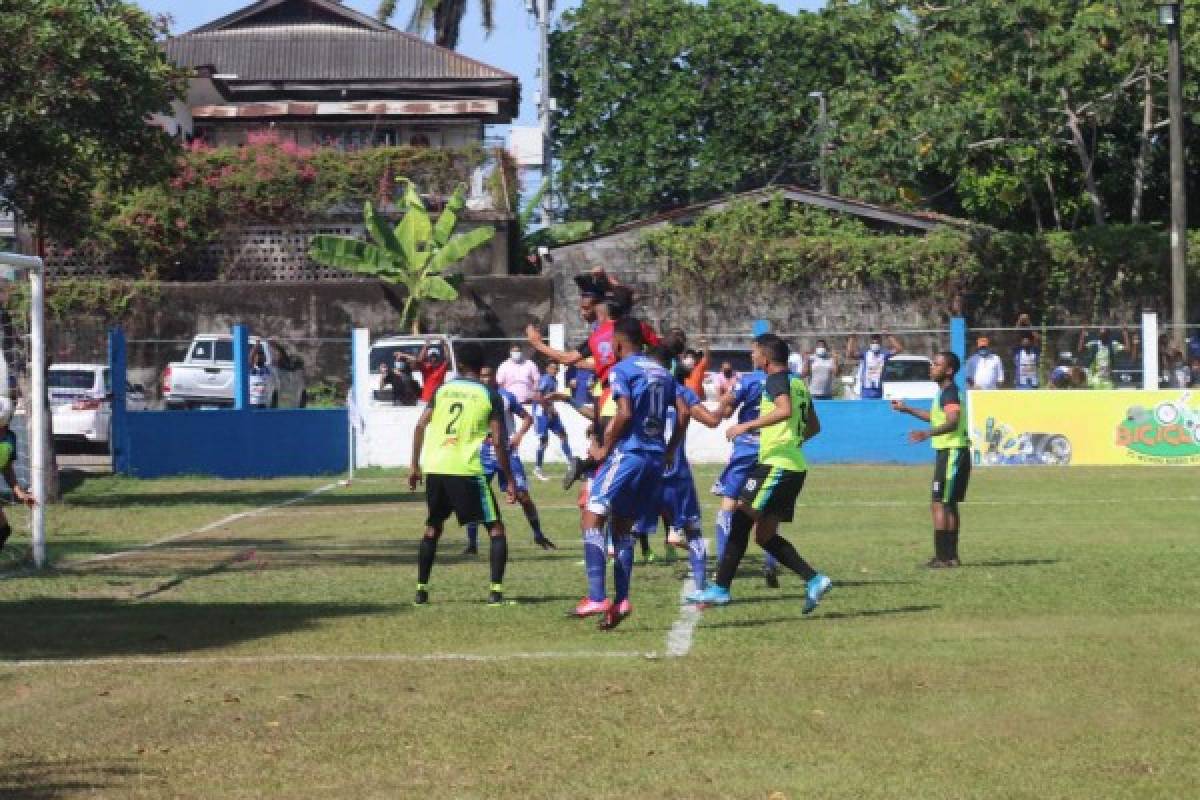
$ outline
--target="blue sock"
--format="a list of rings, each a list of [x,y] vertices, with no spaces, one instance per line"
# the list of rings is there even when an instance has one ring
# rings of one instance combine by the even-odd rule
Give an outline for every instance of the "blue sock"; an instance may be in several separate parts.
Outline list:
[[[478,537],[478,525],[473,523],[466,525],[466,534],[469,547],[477,547]]]
[[[614,537],[614,542],[616,550],[616,556],[614,560],[614,578],[615,592],[614,603],[619,603],[628,598],[634,562],[634,538],[628,534],[624,536]]]
[[[764,570],[771,571],[777,571],[778,563],[775,557],[768,552],[764,552]]]
[[[568,441],[565,437],[560,440],[563,454],[569,462],[573,457],[572,451]]]
[[[706,544],[701,530],[688,529],[686,533],[690,566],[696,590],[703,590],[706,586],[706,561],[707,553]]]
[[[723,557],[726,544],[728,540],[730,528],[732,521],[733,511],[723,510],[717,510],[716,518],[715,533],[715,538],[717,562],[719,563]]]
[[[544,457],[548,444],[548,437],[541,437],[539,440],[539,444],[536,453],[536,468],[541,469],[544,465]]]
[[[599,528],[589,528],[583,533],[584,545],[584,558],[588,584],[588,598],[595,602],[602,602],[606,597],[606,589],[605,585],[607,565],[607,559],[604,534]]]

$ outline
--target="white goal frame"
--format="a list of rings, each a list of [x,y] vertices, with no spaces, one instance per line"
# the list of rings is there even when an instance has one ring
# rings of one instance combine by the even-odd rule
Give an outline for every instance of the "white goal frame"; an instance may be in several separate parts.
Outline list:
[[[28,437],[31,456],[30,471],[30,489],[36,501],[32,514],[31,527],[32,549],[35,566],[40,570],[46,566],[45,516],[49,429],[46,402],[45,315],[44,308],[45,281],[44,264],[41,258],[0,252],[0,281],[13,284],[28,274],[30,285],[30,395],[27,403],[29,411]],[[8,367],[0,348],[0,363],[3,367],[3,384],[0,388],[0,393],[8,394]]]

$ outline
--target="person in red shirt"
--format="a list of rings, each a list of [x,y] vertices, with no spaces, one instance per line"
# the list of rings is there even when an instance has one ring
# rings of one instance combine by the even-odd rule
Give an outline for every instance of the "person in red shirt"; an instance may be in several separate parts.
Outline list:
[[[419,401],[424,404],[428,404],[440,386],[444,383],[449,367],[449,363],[445,358],[439,346],[431,340],[426,340],[417,356],[412,356],[402,353],[397,353],[400,357],[409,362],[415,370],[419,372],[422,378],[422,384]]]

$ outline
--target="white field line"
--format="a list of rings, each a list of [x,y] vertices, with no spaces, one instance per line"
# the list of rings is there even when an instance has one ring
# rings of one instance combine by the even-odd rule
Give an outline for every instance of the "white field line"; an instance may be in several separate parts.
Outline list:
[[[188,538],[210,532],[232,523],[259,516],[280,508],[295,505],[339,487],[339,483],[331,483],[285,501],[230,515],[195,529],[167,537],[126,550],[112,553],[96,555],[80,560],[61,562],[55,566],[62,567],[75,567],[117,559],[137,554],[143,551]]]
[[[161,666],[254,665],[380,663],[431,663],[440,662],[491,663],[517,661],[563,660],[579,660],[603,658],[620,659],[640,658],[655,659],[660,655],[653,652],[623,651],[542,651],[499,654],[446,653],[415,654],[399,653],[364,654],[289,654],[234,656],[145,656],[60,659],[0,660],[0,669],[25,669],[55,667]]]
[[[701,612],[698,607],[685,602],[687,595],[697,589],[692,578],[688,577],[682,584],[680,595],[681,608],[677,619],[667,634],[666,647],[666,657],[682,657],[688,655],[692,647],[695,629],[701,617]]]

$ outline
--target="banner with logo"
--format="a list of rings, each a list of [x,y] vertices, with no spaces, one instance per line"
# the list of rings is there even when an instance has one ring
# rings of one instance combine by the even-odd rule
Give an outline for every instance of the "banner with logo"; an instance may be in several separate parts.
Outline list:
[[[1139,391],[1121,390],[1015,390],[969,392],[968,409],[974,464],[987,465],[1200,465],[1200,399],[1187,390]]]

